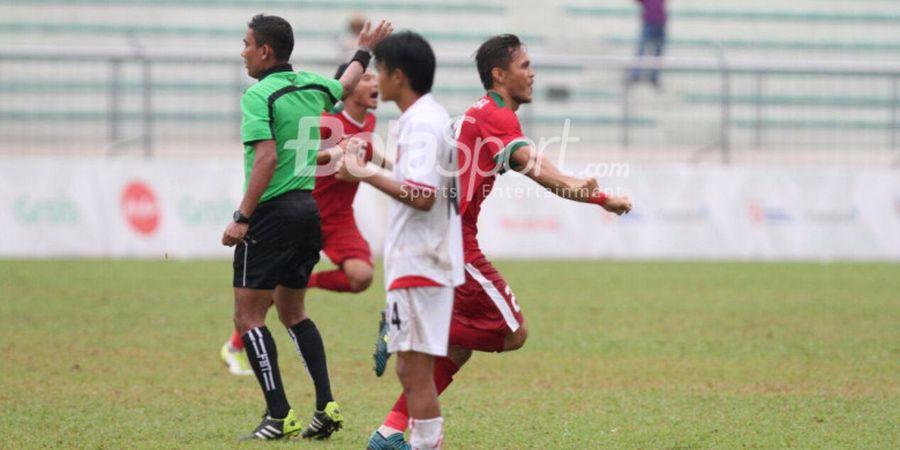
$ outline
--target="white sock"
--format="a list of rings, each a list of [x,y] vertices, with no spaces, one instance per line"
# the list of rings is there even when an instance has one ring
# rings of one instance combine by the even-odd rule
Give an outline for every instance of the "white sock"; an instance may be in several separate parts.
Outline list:
[[[378,431],[382,436],[387,438],[394,434],[403,432],[403,430],[398,430],[394,428],[386,426],[387,425],[381,425],[378,430]]]
[[[440,450],[443,443],[443,417],[437,417],[435,418],[422,420],[410,418],[410,444],[413,450]]]

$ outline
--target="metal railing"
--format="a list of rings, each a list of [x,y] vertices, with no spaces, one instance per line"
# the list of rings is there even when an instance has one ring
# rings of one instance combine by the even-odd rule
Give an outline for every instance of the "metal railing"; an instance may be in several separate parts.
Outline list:
[[[540,126],[541,113],[558,106],[565,118],[576,104],[588,111],[599,105],[610,111],[607,115],[586,115],[584,130],[616,128],[616,142],[599,138],[598,142],[627,149],[636,146],[666,149],[670,144],[663,136],[654,141],[636,142],[636,133],[659,127],[660,109],[653,98],[635,91],[622,75],[631,69],[661,70],[668,78],[687,73],[675,90],[664,94],[677,99],[669,104],[667,116],[681,119],[679,108],[707,111],[704,107],[681,102],[686,98],[716,104],[717,117],[709,116],[717,128],[713,141],[691,143],[699,154],[717,150],[723,163],[731,161],[736,142],[733,136],[737,127],[749,130],[749,138],[741,145],[758,149],[772,145],[766,137],[771,133],[791,134],[791,127],[817,129],[823,136],[840,128],[855,132],[880,151],[898,152],[898,82],[900,78],[900,63],[824,62],[794,60],[728,60],[721,48],[715,58],[641,58],[618,56],[532,54],[531,58],[537,67],[539,84],[547,73],[562,73],[542,87],[574,93],[531,106],[521,113],[526,130]],[[225,96],[233,99],[230,112],[206,111],[212,135],[236,137],[240,118],[237,99],[249,83],[237,52],[142,48],[136,42],[132,48],[107,48],[77,49],[21,47],[0,49],[0,150],[17,139],[8,136],[17,123],[39,127],[40,116],[48,112],[35,107],[32,122],[26,105],[24,116],[9,105],[24,104],[10,81],[28,71],[28,66],[53,67],[63,75],[77,66],[91,66],[81,78],[100,82],[105,102],[106,139],[111,155],[138,142],[143,155],[150,158],[158,146],[157,138],[167,130],[159,125],[162,101],[158,86],[172,67],[184,71],[213,68],[218,75],[209,82],[230,87],[201,99],[200,104]],[[855,92],[829,100],[827,91],[798,101],[799,112],[808,112],[824,103],[827,111],[812,119],[796,119],[789,110],[785,119],[772,119],[767,111],[779,107],[768,98],[771,83],[788,80],[799,89],[816,79],[836,82],[850,80],[855,84],[848,90],[864,92],[878,111],[866,113],[877,120],[855,121],[852,109],[862,104]],[[437,90],[441,90],[441,72],[457,71],[475,76],[471,55],[440,54]],[[294,60],[328,74],[340,61],[332,53],[295,53]],[[128,79],[139,83],[137,114],[126,113]],[[608,88],[607,100],[579,100],[586,86]],[[452,104],[465,105],[475,99],[470,92],[448,94]],[[189,109],[166,119],[182,126],[194,120]],[[71,120],[100,120],[94,112],[78,110]],[[735,104],[737,77],[746,82],[739,92],[745,92],[743,106]],[[57,120],[64,122],[69,119],[61,104],[50,102],[45,107],[58,109]],[[837,120],[827,115],[846,110],[848,119]],[[137,117],[138,128],[126,134],[125,127]],[[126,76],[126,68],[136,69],[137,76]],[[735,120],[735,112],[746,114],[746,119]],[[710,78],[718,80],[717,87],[707,83]],[[475,92],[479,87],[475,80],[471,86]],[[793,107],[789,97],[784,108]],[[676,125],[668,134],[679,132]],[[73,95],[80,93],[76,85]]]
[[[890,87],[889,96],[886,103],[889,117],[886,133],[887,148],[892,151],[899,151],[897,134],[900,128],[898,120],[900,72],[900,63],[853,63],[787,60],[729,60],[721,48],[714,59],[694,58],[662,58],[646,57],[638,59],[631,57],[588,56],[576,57],[586,68],[594,69],[626,71],[633,68],[644,70],[679,71],[695,71],[715,73],[720,80],[720,103],[719,138],[715,146],[720,150],[722,162],[728,163],[730,158],[732,122],[732,76],[737,73],[751,76],[753,80],[754,115],[753,147],[763,147],[766,128],[764,110],[766,106],[765,95],[765,84],[767,79],[788,75],[869,77],[888,80]],[[633,108],[629,94],[629,83],[624,83],[621,105],[622,115],[621,145],[626,148],[630,146],[630,122],[628,118]],[[533,58],[545,64],[571,64],[573,60],[571,56],[546,56]]]

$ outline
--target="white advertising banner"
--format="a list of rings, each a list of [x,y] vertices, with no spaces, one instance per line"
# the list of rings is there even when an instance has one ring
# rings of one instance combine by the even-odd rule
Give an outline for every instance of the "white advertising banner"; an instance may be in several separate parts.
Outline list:
[[[194,160],[39,159],[0,159],[0,224],[10,232],[0,241],[0,254],[7,257],[65,257],[74,256],[97,257],[227,257],[231,250],[217,244],[232,212],[240,198],[242,177],[240,161]]]
[[[494,193],[486,202],[479,226],[480,242],[486,254],[512,258],[553,258],[827,260],[836,259],[869,260],[900,260],[900,169],[826,168],[765,168],[679,165],[631,166],[627,173],[599,179],[602,187],[630,195],[635,209],[627,216],[617,217],[590,205],[578,205],[548,195],[530,180],[520,175],[504,175],[498,182]]]
[[[900,170],[888,168],[771,168],[676,165],[634,165],[599,179],[603,187],[630,195],[636,208],[628,216],[616,217],[593,205],[571,203],[554,197],[523,176],[511,173],[500,177],[490,198],[485,202],[479,225],[479,242],[489,258],[535,259],[540,258],[829,260],[900,260]],[[56,257],[229,258],[232,250],[220,245],[221,234],[239,202],[243,180],[240,158],[216,159],[119,159],[3,158],[0,164],[0,257],[33,258]],[[364,185],[355,203],[358,224],[376,254],[381,254],[388,199]]]

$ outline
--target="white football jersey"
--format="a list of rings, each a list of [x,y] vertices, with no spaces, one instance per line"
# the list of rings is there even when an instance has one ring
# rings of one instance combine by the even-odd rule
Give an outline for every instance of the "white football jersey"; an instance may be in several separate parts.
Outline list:
[[[464,273],[461,223],[459,205],[457,152],[449,114],[430,94],[421,97],[399,117],[399,127],[394,127],[397,137],[397,157],[393,174],[394,178],[407,186],[435,192],[436,201],[429,211],[418,210],[398,201],[391,202],[384,254],[386,285],[388,290],[423,286],[458,286],[464,282]]]

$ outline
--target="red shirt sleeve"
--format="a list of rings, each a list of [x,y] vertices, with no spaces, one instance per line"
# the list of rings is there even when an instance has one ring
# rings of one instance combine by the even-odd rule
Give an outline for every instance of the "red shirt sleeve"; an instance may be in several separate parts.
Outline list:
[[[499,108],[492,112],[480,126],[485,149],[489,151],[492,158],[499,164],[505,164],[511,154],[520,147],[528,143],[526,138],[523,133],[518,118],[513,111],[507,108]]]

